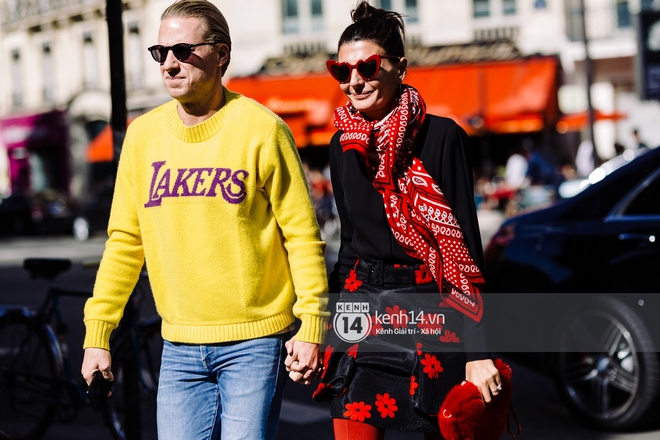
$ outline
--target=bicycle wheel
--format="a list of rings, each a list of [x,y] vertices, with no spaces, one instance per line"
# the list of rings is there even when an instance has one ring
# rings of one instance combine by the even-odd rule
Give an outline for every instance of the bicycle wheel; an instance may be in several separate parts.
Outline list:
[[[130,437],[134,439],[139,431],[142,440],[156,439],[156,399],[163,341],[161,335],[161,323],[159,318],[144,323],[140,326],[134,342],[130,335],[120,342],[112,357],[112,368],[115,379],[112,391],[112,396],[107,400],[106,413],[108,424],[114,438],[118,440],[124,440]],[[131,383],[137,384],[137,391]],[[127,379],[132,375],[136,380]]]
[[[28,440],[41,438],[49,427],[53,419],[57,407],[56,392],[52,378],[58,376],[58,368],[55,356],[49,348],[48,338],[39,327],[35,327],[33,320],[23,315],[11,313],[0,317],[0,439]]]

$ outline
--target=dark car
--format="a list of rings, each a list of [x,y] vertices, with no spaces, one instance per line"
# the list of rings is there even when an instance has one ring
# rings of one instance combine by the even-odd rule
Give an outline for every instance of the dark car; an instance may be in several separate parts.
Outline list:
[[[113,188],[107,188],[99,193],[92,196],[81,208],[77,213],[73,222],[72,231],[74,238],[80,241],[84,241],[94,234],[107,232],[107,229],[112,201],[113,193]]]
[[[660,148],[646,152],[574,197],[551,207],[512,218],[504,222],[487,247],[485,274],[489,296],[489,330],[494,351],[508,352],[531,365],[553,375],[565,400],[580,418],[601,429],[627,429],[643,426],[657,417],[660,389],[660,170]]]
[[[18,195],[13,195],[5,199],[0,199],[0,235],[22,235],[60,233],[70,230],[73,219],[73,207],[67,197],[56,191],[46,190],[32,196]]]

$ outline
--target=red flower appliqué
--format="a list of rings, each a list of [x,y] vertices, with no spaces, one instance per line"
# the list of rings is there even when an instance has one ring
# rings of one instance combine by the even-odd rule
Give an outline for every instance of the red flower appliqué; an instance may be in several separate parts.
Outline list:
[[[416,390],[419,386],[419,384],[416,380],[415,375],[411,376],[410,387],[410,394],[411,396],[415,394]]]
[[[443,367],[442,367],[440,362],[435,355],[431,355],[426,352],[424,359],[421,360],[422,365],[424,365],[423,372],[427,374],[431,379],[436,379],[439,373],[443,371]]]
[[[450,343],[459,343],[461,339],[457,337],[456,333],[446,329],[444,333],[439,339],[441,342]]]
[[[353,269],[349,272],[349,276],[345,279],[345,283],[344,288],[350,292],[354,292],[358,289],[361,284],[362,286],[362,281],[357,279],[356,271]]]
[[[320,382],[317,388],[312,395],[312,398],[314,398],[318,395],[322,394],[327,388],[332,388],[332,385],[322,382]]]
[[[386,307],[386,312],[389,316],[391,325],[395,329],[402,327],[407,329],[409,317],[406,310],[399,307],[399,305],[395,305],[392,307]]]
[[[388,418],[386,417],[394,418],[394,413],[399,409],[396,405],[396,400],[387,393],[383,394],[377,394],[375,403],[378,411],[379,411],[382,418]]]
[[[325,377],[325,375],[328,370],[329,361],[333,352],[334,352],[334,347],[328,344],[325,348],[323,354],[323,371],[321,377],[321,378]]]
[[[417,354],[419,356],[423,355],[422,354],[422,350],[423,344],[419,342],[416,344]]]
[[[351,346],[347,351],[348,356],[352,356],[355,360],[357,358],[358,348],[359,348],[359,344],[355,344]]]
[[[355,421],[364,422],[365,418],[370,418],[371,416],[370,410],[372,409],[372,405],[365,404],[365,402],[356,402],[352,403],[349,403],[345,405],[346,410],[343,415],[350,418],[350,420]]]

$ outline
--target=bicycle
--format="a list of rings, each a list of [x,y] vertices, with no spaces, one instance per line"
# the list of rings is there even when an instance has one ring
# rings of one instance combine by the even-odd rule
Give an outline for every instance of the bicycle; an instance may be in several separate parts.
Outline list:
[[[48,280],[49,286],[45,299],[37,311],[19,306],[0,308],[0,439],[15,440],[35,440],[44,436],[56,417],[63,422],[73,423],[80,409],[88,405],[85,395],[86,385],[82,379],[74,379],[68,353],[67,328],[60,307],[60,296],[87,298],[93,293],[83,290],[57,287],[54,283],[56,277],[70,268],[72,263],[66,259],[26,259],[23,266],[30,274],[31,278]],[[155,403],[162,346],[159,317],[140,318],[140,303],[144,296],[144,271],[126,307],[122,321],[112,335],[111,342],[115,380],[112,397],[108,399],[104,412],[105,422],[116,440],[139,440],[155,423]]]

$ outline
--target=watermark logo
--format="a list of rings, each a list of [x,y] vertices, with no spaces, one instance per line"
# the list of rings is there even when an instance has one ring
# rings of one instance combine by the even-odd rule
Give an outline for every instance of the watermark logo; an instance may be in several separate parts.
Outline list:
[[[348,343],[357,343],[365,339],[369,334],[371,330],[371,321],[369,317],[369,302],[338,302],[336,305],[336,313],[333,322],[333,327],[339,338]]]

